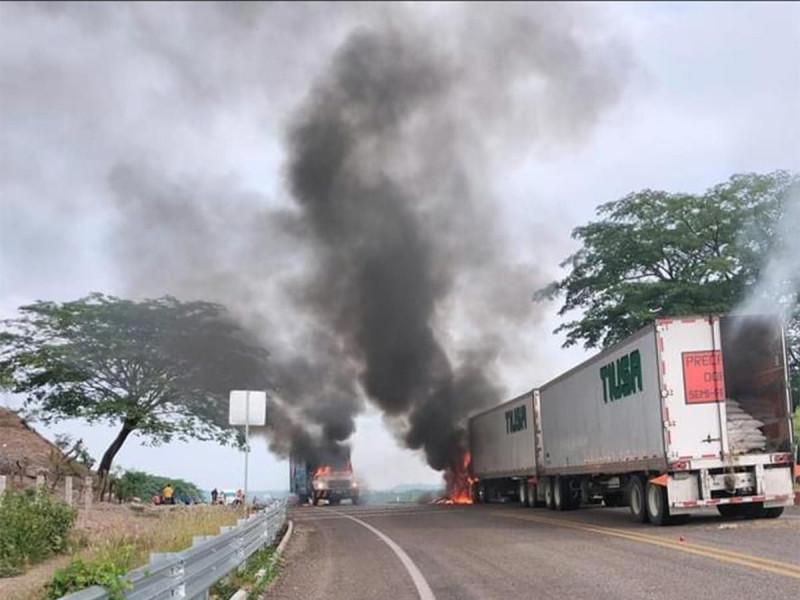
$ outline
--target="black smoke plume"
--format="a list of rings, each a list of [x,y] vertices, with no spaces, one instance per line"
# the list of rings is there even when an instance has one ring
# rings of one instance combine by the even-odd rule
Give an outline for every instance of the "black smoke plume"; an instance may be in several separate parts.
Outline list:
[[[454,48],[437,48],[437,30],[409,26],[359,30],[352,34],[338,51],[290,126],[288,178],[291,194],[301,209],[303,240],[312,245],[317,263],[305,288],[304,302],[319,323],[341,342],[341,352],[335,359],[355,364],[360,385],[368,398],[393,422],[407,447],[424,450],[429,465],[438,470],[461,467],[465,448],[464,417],[471,411],[503,399],[493,368],[503,340],[490,334],[504,332],[511,315],[502,313],[503,304],[489,301],[478,328],[487,333],[474,340],[469,354],[454,356],[445,349],[438,328],[442,305],[455,291],[461,274],[482,271],[479,284],[507,294],[520,282],[508,278],[508,252],[495,228],[479,162],[487,157],[480,138],[507,134],[503,116],[514,103],[512,86],[532,76],[543,77],[558,91],[561,86],[592,94],[592,80],[605,83],[605,78],[558,70],[579,67],[576,40],[547,33],[542,22],[523,14],[498,12],[492,31],[478,31],[472,40],[460,39]],[[466,44],[474,43],[485,64],[470,62]],[[587,97],[585,104],[568,99],[582,110],[594,110],[598,97]],[[469,291],[466,298],[480,297],[482,292]]]
[[[539,255],[561,256],[565,249],[542,249],[538,231],[512,242],[503,228],[502,178],[523,160],[580,143],[619,95],[629,68],[628,52],[606,30],[600,8],[562,4],[323,4],[247,3],[157,4],[7,3],[0,6],[0,90],[3,96],[0,195],[5,199],[0,238],[13,241],[16,254],[0,255],[13,283],[31,274],[58,287],[35,288],[43,295],[87,293],[69,286],[75,281],[136,297],[164,295],[220,302],[269,349],[275,398],[268,435],[272,449],[283,456],[293,451],[313,462],[346,455],[356,418],[371,401],[406,446],[423,450],[429,463],[438,470],[455,464],[464,445],[463,419],[472,409],[502,400],[501,370],[526,369],[536,352],[521,333],[534,330],[540,317],[527,293],[555,277]],[[269,151],[251,158],[253,139]],[[270,168],[284,160],[284,181]]]

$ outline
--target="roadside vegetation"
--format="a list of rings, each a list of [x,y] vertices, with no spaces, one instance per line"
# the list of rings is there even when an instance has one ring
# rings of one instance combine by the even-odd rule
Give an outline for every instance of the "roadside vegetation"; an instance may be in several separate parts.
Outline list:
[[[276,553],[276,546],[270,546],[255,552],[245,564],[243,569],[235,570],[228,576],[213,586],[210,595],[211,599],[225,600],[230,599],[240,588],[248,592],[248,598],[259,598],[266,590],[270,583],[277,575],[280,569],[280,561]],[[280,534],[277,539],[280,540],[282,536]]]
[[[234,525],[242,512],[226,507],[195,506],[191,507],[168,507],[153,510],[142,518],[150,517],[151,525],[133,533],[121,533],[101,539],[89,539],[77,540],[81,546],[67,566],[57,571],[46,587],[45,598],[54,599],[92,585],[100,585],[106,587],[114,597],[120,597],[125,588],[121,580],[122,576],[130,570],[147,564],[151,552],[177,552],[190,547],[194,536],[218,534],[220,527]]]
[[[64,503],[54,499],[46,491],[29,489],[22,491],[6,490],[0,498],[0,577],[5,577],[20,573],[28,566],[42,561],[67,549],[69,544],[69,537],[76,518],[76,512]]]

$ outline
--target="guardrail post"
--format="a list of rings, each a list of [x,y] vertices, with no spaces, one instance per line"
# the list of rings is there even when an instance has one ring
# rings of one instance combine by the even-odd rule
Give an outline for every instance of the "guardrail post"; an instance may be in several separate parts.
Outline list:
[[[36,477],[36,487],[39,488],[43,488],[45,485],[45,476],[42,474],[38,474]]]
[[[73,481],[72,476],[65,476],[65,500],[68,506],[73,506]]]
[[[169,576],[172,581],[169,584],[169,598],[186,598],[186,593],[184,577],[185,573],[185,563],[182,558],[169,568]],[[151,553],[150,558],[150,566],[155,567],[160,563],[171,559],[180,555],[180,553]]]
[[[0,495],[6,490],[7,482],[7,477],[4,475],[0,475]]]

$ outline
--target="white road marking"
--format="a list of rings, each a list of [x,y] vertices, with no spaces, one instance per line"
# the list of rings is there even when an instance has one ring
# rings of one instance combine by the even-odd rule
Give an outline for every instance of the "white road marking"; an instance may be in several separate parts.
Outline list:
[[[420,571],[403,549],[389,537],[379,530],[371,525],[355,517],[330,509],[326,509],[334,513],[347,518],[361,525],[371,531],[390,547],[400,560],[409,574],[416,588],[420,600],[435,600],[435,596],[426,580]]]

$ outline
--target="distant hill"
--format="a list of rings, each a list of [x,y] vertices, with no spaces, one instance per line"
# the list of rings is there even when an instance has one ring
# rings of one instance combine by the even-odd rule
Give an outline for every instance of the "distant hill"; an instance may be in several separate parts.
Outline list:
[[[397,485],[387,490],[376,490],[379,491],[383,491],[391,493],[403,493],[415,491],[437,491],[443,489],[443,484],[431,484],[418,483],[414,484],[403,484]]]

